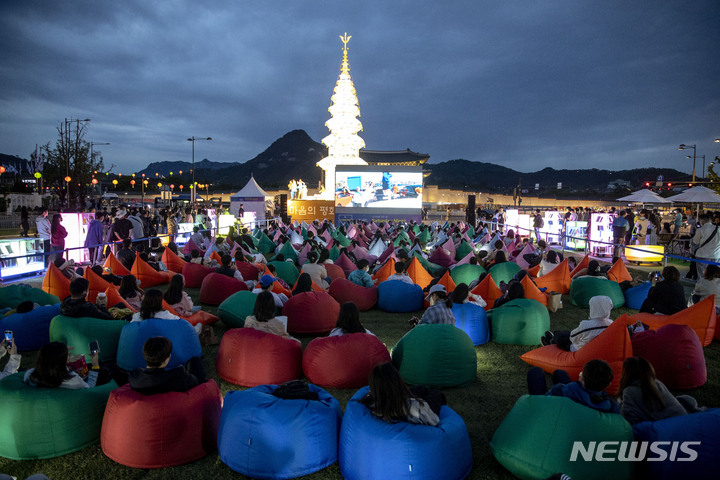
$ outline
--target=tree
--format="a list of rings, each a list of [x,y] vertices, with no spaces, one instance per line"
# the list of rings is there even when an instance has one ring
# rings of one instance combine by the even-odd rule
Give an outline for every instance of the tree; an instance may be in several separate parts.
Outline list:
[[[715,161],[716,162],[720,162],[720,157],[716,156],[714,162],[711,162],[708,168],[706,178],[712,182],[706,186],[711,189],[715,191],[716,193],[720,193],[720,177],[714,170]]]

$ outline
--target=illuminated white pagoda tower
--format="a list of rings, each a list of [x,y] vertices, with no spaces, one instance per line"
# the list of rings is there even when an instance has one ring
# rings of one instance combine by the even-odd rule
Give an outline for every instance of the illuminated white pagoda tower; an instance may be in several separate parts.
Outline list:
[[[316,164],[324,171],[324,193],[318,196],[325,199],[334,199],[335,186],[335,170],[337,165],[367,165],[367,163],[359,157],[359,150],[365,146],[364,140],[356,133],[362,130],[362,125],[359,119],[360,113],[356,91],[351,77],[347,53],[347,44],[351,37],[346,34],[339,37],[343,43],[343,56],[341,70],[331,98],[331,105],[328,109],[332,117],[325,123],[331,133],[321,140],[328,148],[328,156]]]

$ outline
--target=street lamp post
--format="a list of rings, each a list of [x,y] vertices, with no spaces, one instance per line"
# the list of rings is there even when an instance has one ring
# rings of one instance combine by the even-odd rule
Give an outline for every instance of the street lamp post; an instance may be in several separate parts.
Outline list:
[[[693,149],[693,165],[692,178],[692,182],[695,183],[696,176],[695,173],[696,151],[696,144],[690,145],[680,144],[678,149],[683,150],[691,148]]]
[[[702,155],[698,155],[697,158],[701,158],[702,160],[702,174],[701,176],[704,180],[705,176],[705,156],[704,154]],[[686,158],[692,158],[692,157],[688,155]]]
[[[192,142],[192,166],[191,173],[192,171],[191,198],[191,204],[195,209],[196,189],[194,169],[195,164],[194,155],[194,145],[195,141],[199,141],[203,140],[207,141],[211,141],[213,139],[210,137],[202,138],[198,138],[193,136],[187,140]]]
[[[110,145],[110,143],[108,142],[90,142],[90,146],[89,165],[92,169],[93,167],[93,147],[96,145]],[[93,202],[94,200],[94,192],[93,194]],[[97,183],[92,185],[94,186],[98,184]]]

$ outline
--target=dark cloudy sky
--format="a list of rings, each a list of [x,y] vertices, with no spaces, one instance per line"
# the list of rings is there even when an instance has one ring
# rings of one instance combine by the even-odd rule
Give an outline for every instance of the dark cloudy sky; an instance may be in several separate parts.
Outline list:
[[[680,143],[694,144],[709,160],[720,154],[720,144],[711,142],[720,135],[720,3],[716,0],[641,1],[597,0],[480,0],[429,2],[390,0],[353,2],[297,0],[200,2],[191,0],[51,1],[0,0],[0,152],[27,157],[37,144],[55,140],[57,127],[64,118],[91,118],[88,141],[112,143],[101,148],[106,162],[122,173],[140,170],[153,161],[191,160],[190,136],[213,136],[213,141],[196,144],[196,157],[226,162],[249,160],[291,129],[303,129],[318,142],[329,132],[324,125],[341,60],[340,35],[348,31],[351,72],[359,96],[364,139],[368,149],[395,150],[407,148],[429,154],[433,162],[460,158],[497,163],[523,171],[556,168],[631,168],[662,165],[690,172],[691,164],[677,148]]]

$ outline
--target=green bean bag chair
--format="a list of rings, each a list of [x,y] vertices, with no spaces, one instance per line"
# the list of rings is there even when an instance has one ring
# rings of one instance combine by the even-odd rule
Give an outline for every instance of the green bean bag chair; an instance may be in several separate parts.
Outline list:
[[[487,312],[488,319],[492,326],[492,339],[495,343],[517,345],[535,345],[540,343],[540,339],[546,331],[550,330],[550,318],[547,308],[537,301],[530,299],[516,299]]]
[[[496,284],[499,285],[501,281],[507,283],[522,269],[515,263],[510,261],[497,264],[490,267],[489,272]]]
[[[469,285],[473,281],[477,280],[480,275],[486,271],[481,265],[464,264],[453,267],[450,271],[450,275],[456,285],[462,283]]]
[[[329,251],[330,257],[331,260],[336,261],[339,257],[341,252],[337,245],[333,245],[330,249]]]
[[[258,240],[257,247],[260,252],[264,254],[268,254],[274,252],[276,245],[266,234],[262,233]]]
[[[24,373],[18,373],[3,379],[0,384],[0,456],[16,460],[52,458],[80,450],[99,441],[104,410],[110,393],[119,386],[113,381],[98,387],[83,389],[46,388],[29,386],[23,382]]]
[[[250,291],[240,291],[233,294],[220,304],[218,308],[218,315],[225,325],[231,328],[240,328],[244,327],[245,318],[253,313],[255,303],[257,296]]]
[[[456,249],[455,260],[459,261],[473,251],[473,247],[466,241],[464,239]]]
[[[399,340],[392,350],[391,356],[393,364],[397,367],[404,380],[409,384],[433,387],[448,387],[468,385],[475,379],[477,372],[477,361],[475,349],[472,341],[466,333],[453,325],[447,324],[438,324],[426,325],[418,325]]]
[[[431,238],[431,235],[428,229],[423,229],[416,237],[420,243],[424,245],[425,244],[429,242]]]
[[[584,276],[582,277],[573,279],[570,285],[570,299],[572,304],[584,308],[589,308],[589,299],[595,296],[602,295],[610,297],[613,303],[613,308],[621,307],[625,305],[625,297],[618,283],[605,278]]]
[[[267,265],[273,265],[276,270],[276,275],[281,278],[289,285],[295,285],[300,273],[294,264],[290,262],[271,261]]]
[[[557,473],[563,473],[572,478],[583,479],[612,479],[616,480],[633,478],[634,461],[605,461],[587,460],[577,451],[575,461],[571,461],[574,442],[581,442],[584,449],[588,448],[592,441],[597,449],[600,442],[633,442],[633,430],[629,423],[619,414],[603,413],[575,402],[569,398],[539,395],[523,395],[494,433],[490,446],[495,458],[514,475],[522,479],[543,479]],[[606,454],[609,459],[613,454]]]
[[[100,361],[110,361],[115,362],[121,330],[130,322],[119,320],[108,320],[84,317],[76,318],[59,315],[50,322],[49,337],[50,341],[58,341],[74,348],[72,354],[84,354],[87,362],[90,358],[89,341],[98,340],[100,349],[99,356]]]
[[[286,241],[277,254],[282,254],[285,259],[292,259],[296,264],[298,261],[298,256],[296,251],[293,247],[290,241]]]
[[[26,284],[16,284],[7,286],[0,287],[0,308],[4,308],[9,307],[14,309],[19,303],[29,300],[42,306],[57,304],[61,301],[57,296],[47,293],[41,289],[32,287]]]

